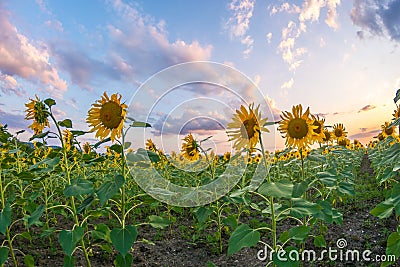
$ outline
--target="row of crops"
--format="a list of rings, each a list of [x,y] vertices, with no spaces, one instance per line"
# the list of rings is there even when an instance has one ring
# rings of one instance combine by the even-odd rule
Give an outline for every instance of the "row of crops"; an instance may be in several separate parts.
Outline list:
[[[279,252],[304,251],[310,241],[317,248],[327,247],[326,232],[331,225],[343,223],[343,214],[337,206],[345,197],[355,197],[354,185],[362,158],[367,153],[375,173],[377,185],[386,185],[386,197],[379,205],[371,208],[371,213],[381,219],[400,214],[400,191],[399,178],[400,138],[396,131],[400,121],[400,107],[396,108],[393,120],[383,124],[381,133],[366,147],[356,140],[349,141],[344,125],[338,123],[331,127],[324,125],[325,120],[311,114],[308,107],[304,112],[301,105],[294,106],[291,112],[284,112],[279,122],[269,122],[255,105],[239,107],[228,126],[227,133],[236,151],[218,155],[202,148],[204,140],[198,140],[191,134],[185,137],[181,152],[163,153],[152,140],[147,140],[146,148],[134,148],[125,139],[128,130],[137,127],[152,127],[148,123],[136,121],[126,116],[127,105],[121,103],[121,96],[117,94],[109,96],[105,93],[88,112],[87,122],[100,141],[94,144],[79,142],[87,132],[73,129],[72,120],[56,118],[51,110],[57,103],[52,99],[41,100],[37,97],[28,102],[26,119],[33,122],[29,127],[35,132],[30,143],[21,142],[18,137],[23,131],[11,134],[5,125],[0,125],[0,231],[1,235],[0,264],[36,266],[39,255],[34,255],[21,244],[25,242],[38,247],[48,244],[50,248],[60,246],[64,254],[63,266],[76,266],[76,255],[83,255],[87,266],[91,266],[91,259],[95,250],[114,258],[114,266],[132,266],[132,246],[141,239],[140,228],[149,226],[159,229],[168,229],[174,224],[179,224],[179,218],[193,218],[195,231],[191,240],[201,239],[206,229],[213,229],[213,236],[207,240],[215,247],[215,252],[231,255],[243,249],[261,243],[273,253],[266,264],[280,266],[299,266],[302,262],[298,259],[283,261],[277,256]],[[206,201],[213,194],[198,192],[182,205],[178,195],[168,189],[169,184],[201,189],[222,176],[226,178],[220,190],[228,188],[230,192],[214,201]],[[281,151],[267,152],[261,138],[274,123],[286,140],[286,148]],[[400,230],[388,235],[386,254],[400,257]],[[46,143],[52,138],[59,139],[59,146],[50,146]],[[167,185],[160,189],[158,176],[162,176]],[[258,220],[257,225],[248,221],[249,213]],[[158,196],[167,196],[162,202],[153,197],[158,192]],[[400,89],[394,100],[396,106],[400,96]],[[283,224],[291,226],[286,230],[279,230]],[[394,263],[392,259],[381,264],[385,266]],[[224,234],[230,237],[227,245],[223,238]],[[97,152],[106,145],[106,153]],[[50,125],[54,126],[55,132],[50,131]],[[147,186],[139,186],[144,180]],[[191,166],[189,173],[185,167]]]

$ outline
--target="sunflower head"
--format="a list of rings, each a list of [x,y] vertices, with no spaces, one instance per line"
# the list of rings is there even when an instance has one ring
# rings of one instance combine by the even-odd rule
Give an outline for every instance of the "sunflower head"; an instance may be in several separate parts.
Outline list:
[[[93,127],[91,131],[96,131],[96,137],[98,137],[102,140],[104,139],[111,133],[110,137],[112,141],[121,136],[123,126],[126,114],[127,105],[120,101],[122,96],[118,94],[114,94],[109,97],[105,91],[101,99],[92,104],[92,108],[88,111],[88,115],[86,121],[90,127]]]
[[[90,146],[89,142],[85,142],[83,145],[83,153],[86,154],[90,154],[91,150],[91,146]]]
[[[395,134],[395,127],[390,127],[389,128],[390,124],[389,122],[384,122],[386,123],[381,126],[382,131],[381,133],[384,139],[385,138],[389,136],[393,136],[394,138]]]
[[[330,130],[324,129],[324,132],[323,130],[325,137],[323,138],[323,142],[327,143],[331,141],[332,139],[332,134],[333,136],[332,132],[328,131]]]
[[[157,150],[156,146],[152,140],[153,139],[147,139],[146,146],[146,150],[148,150],[153,152],[157,152]]]
[[[73,140],[73,136],[71,132],[67,129],[66,128],[63,132],[63,139],[64,145],[67,151],[69,151],[72,145]]]
[[[197,160],[200,158],[200,154],[199,145],[195,139],[193,138],[192,134],[188,134],[183,140],[184,140],[181,151],[184,157],[189,160],[194,161],[192,160]]]
[[[394,109],[393,117],[394,115],[394,119],[396,119],[400,118],[400,106],[395,110]]]
[[[299,149],[306,148],[310,145],[315,142],[314,135],[314,130],[318,128],[318,126],[314,125],[313,121],[310,117],[310,113],[309,108],[303,113],[301,104],[292,107],[292,112],[284,111],[280,121],[278,130],[285,135],[282,137],[286,138],[286,146],[291,147],[296,147]]]
[[[324,142],[325,137],[324,124],[325,120],[324,118],[320,119],[318,115],[312,115],[313,125],[315,128],[313,130],[315,141],[319,142],[320,143]]]
[[[42,133],[42,132],[45,127],[49,127],[49,124],[48,117],[50,114],[44,102],[42,101],[36,96],[36,99],[30,99],[29,103],[25,104],[26,108],[26,115],[25,119],[28,120],[34,120],[32,124],[28,127],[33,130],[35,135]]]
[[[231,157],[231,152],[228,151],[224,153],[223,158],[225,161],[229,161]]]
[[[355,138],[353,142],[354,148],[358,149],[363,148],[363,144],[358,140],[356,139]]]
[[[232,122],[227,125],[229,130],[227,132],[230,138],[229,141],[234,141],[233,147],[237,150],[241,150],[242,148],[246,148],[251,151],[253,151],[259,141],[261,131],[270,132],[263,126],[266,122],[268,118],[262,119],[260,114],[258,105],[254,110],[254,103],[250,104],[248,110],[241,104],[240,110],[236,110],[236,114],[233,115]]]
[[[346,130],[345,132],[345,128],[342,123],[338,123],[333,126],[332,137],[338,141],[339,141],[346,138],[347,134]]]

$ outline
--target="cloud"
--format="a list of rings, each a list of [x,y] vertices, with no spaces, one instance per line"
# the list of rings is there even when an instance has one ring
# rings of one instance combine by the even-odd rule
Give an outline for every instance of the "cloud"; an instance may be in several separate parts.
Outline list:
[[[294,79],[292,78],[288,81],[284,82],[281,86],[281,88],[285,88],[288,89],[292,88],[292,87],[294,83]]]
[[[266,35],[267,41],[267,43],[271,43],[272,37],[272,33],[270,32]]]
[[[364,30],[369,31],[373,35],[382,36],[387,35],[391,39],[395,41],[400,41],[400,18],[399,14],[400,6],[400,0],[388,0],[384,1],[378,0],[354,0],[353,5],[351,12],[351,18],[354,24],[360,27]]]
[[[57,20],[47,20],[45,23],[46,26],[52,29],[54,29],[60,32],[63,32],[64,31],[63,26],[61,22]]]
[[[18,83],[14,77],[9,75],[3,74],[2,74],[0,70],[0,90],[4,93],[8,95],[16,95],[21,97],[25,95],[26,95],[26,91],[22,89],[22,86]]]
[[[294,13],[298,14],[297,21],[290,21],[286,27],[282,29],[281,41],[278,47],[277,52],[281,54],[284,61],[289,64],[289,70],[292,71],[296,70],[301,64],[301,57],[307,53],[307,49],[304,47],[297,48],[295,45],[297,40],[303,33],[307,32],[307,23],[317,21],[319,21],[322,8],[327,8],[327,12],[325,22],[329,27],[335,30],[338,28],[337,15],[337,8],[340,4],[340,0],[305,0],[301,7],[295,5],[291,5],[287,3],[283,3],[279,8],[273,7],[270,13],[272,15],[278,12]]]
[[[112,8],[120,17],[122,22],[117,25],[107,24],[107,34],[111,41],[111,45],[110,50],[113,51],[107,61],[107,62],[114,67],[115,72],[131,79],[141,74],[149,75],[161,70],[169,66],[184,62],[207,60],[211,57],[212,45],[202,45],[196,40],[189,42],[180,39],[170,42],[168,39],[168,34],[165,28],[165,22],[161,21],[157,23],[149,16],[140,14],[134,7],[117,0],[112,3]]]
[[[175,117],[169,116],[166,114],[161,114],[154,124],[152,122],[152,133],[157,136],[166,135],[185,135],[191,133],[196,133],[202,135],[213,133],[219,131],[224,130],[228,122],[225,117],[215,112],[209,112],[205,114],[201,114],[198,110],[191,109],[187,109],[182,116]]]
[[[354,134],[349,136],[350,139],[358,139],[367,138],[371,138],[378,135],[381,131],[380,129],[373,130],[367,131],[365,130],[367,129],[361,129],[361,132],[359,133]]]
[[[42,43],[33,43],[25,36],[19,33],[16,27],[12,25],[8,18],[10,16],[0,3],[0,72],[7,77],[12,77],[16,76],[37,84],[42,84],[48,87],[45,88],[52,96],[60,98],[63,92],[67,91],[67,83],[59,77],[58,71],[50,62],[50,56],[46,46]]]
[[[280,5],[282,6],[272,6],[272,9],[270,5],[268,8],[269,9],[271,9],[270,14],[270,15],[274,15],[274,14],[282,12],[291,13],[300,13],[300,7],[295,4],[292,4],[292,5],[286,2],[285,2]]]
[[[246,48],[243,53],[244,57],[247,58],[253,49],[254,40],[248,33],[250,21],[253,15],[255,0],[233,0],[229,5],[229,10],[232,12],[232,16],[228,20],[225,25],[227,28],[232,39],[236,38],[240,39],[242,44],[246,45]]]
[[[23,115],[19,115],[14,113],[10,113],[0,109],[0,123],[4,125],[6,125],[6,124],[11,128],[20,130],[21,129],[25,129],[28,127],[29,123],[29,122],[25,120],[25,116]]]
[[[61,42],[52,43],[50,47],[53,55],[58,66],[68,73],[72,82],[80,87],[85,90],[92,91],[91,81],[92,81],[94,77],[107,78],[117,79],[119,75],[115,72],[117,71],[112,69],[111,65],[97,59],[92,58],[87,52],[83,49],[78,48],[77,46],[66,41]]]
[[[372,110],[376,108],[376,107],[375,105],[371,105],[369,104],[361,108],[358,112],[358,113]]]
[[[262,114],[263,117],[267,116],[268,117],[268,121],[276,121],[274,122],[281,120],[280,115],[282,114],[281,110],[276,107],[276,105],[275,100],[274,100],[268,96],[266,96],[265,99],[266,103],[267,103],[270,110],[270,114],[269,115],[265,114]],[[261,106],[261,110],[269,110],[265,107]],[[268,116],[271,115],[272,115],[272,117]]]

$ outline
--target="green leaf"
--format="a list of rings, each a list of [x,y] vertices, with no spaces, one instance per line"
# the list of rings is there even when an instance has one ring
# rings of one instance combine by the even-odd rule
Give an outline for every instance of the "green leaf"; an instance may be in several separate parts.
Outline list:
[[[17,174],[18,178],[19,178],[25,181],[29,181],[28,182],[35,178],[35,175],[31,172],[27,171],[23,171]]]
[[[259,193],[265,196],[272,196],[280,198],[291,198],[292,196],[293,189],[293,185],[290,181],[284,180],[283,180],[276,182],[267,182],[261,185],[258,190]]]
[[[317,176],[322,183],[326,186],[328,187],[332,187],[336,186],[337,182],[337,175],[334,173],[326,171],[327,172],[319,172],[318,171]]]
[[[102,223],[95,226],[95,230],[92,231],[92,235],[95,240],[97,239],[104,240],[110,243],[111,243],[110,235],[111,231],[107,225]]]
[[[0,231],[4,236],[6,232],[6,228],[11,224],[11,208],[9,204],[7,203],[5,207],[0,213]]]
[[[39,134],[35,135],[33,135],[29,140],[29,141],[33,141],[32,140],[37,138],[40,139],[45,137],[51,132],[49,131],[45,131],[47,132],[43,132]]]
[[[229,226],[233,229],[237,228],[238,224],[238,221],[236,215],[231,215],[227,217],[222,220],[223,224]]]
[[[355,196],[355,191],[352,183],[351,183],[347,181],[341,181],[339,184],[339,185],[338,189],[340,193],[345,194],[352,196]]]
[[[332,207],[330,202],[325,200],[317,200],[317,204],[322,207],[322,208],[319,213],[315,214],[314,213],[314,217],[322,220],[327,223],[332,223],[333,221],[333,214]]]
[[[28,217],[28,228],[34,224],[38,222],[43,213],[45,209],[45,206],[43,205],[39,205],[36,210]]]
[[[400,98],[400,89],[398,89],[396,93],[396,95],[394,99],[393,98],[395,105],[397,102]]]
[[[59,123],[57,124],[62,127],[71,128],[72,128],[72,121],[70,119],[66,119],[62,121],[57,122]]]
[[[400,162],[396,162],[393,168],[393,170],[394,172],[400,170]]]
[[[73,134],[72,135],[76,137],[77,136],[86,135],[84,134],[88,133],[87,131],[75,130],[73,130],[69,131]]]
[[[388,255],[395,255],[397,259],[400,255],[400,235],[398,232],[394,232],[390,234],[387,240],[387,244],[386,253]]]
[[[323,247],[325,248],[327,244],[326,245],[326,241],[323,235],[317,235],[319,236],[315,236],[314,241],[314,246],[317,247]]]
[[[34,257],[31,255],[28,254],[24,256],[24,264],[28,267],[34,267]]]
[[[371,214],[381,219],[389,217],[392,213],[394,208],[393,204],[388,203],[384,201],[384,202],[379,203],[375,208],[370,211]]]
[[[205,222],[212,213],[212,208],[202,206],[198,208],[195,213],[197,219],[199,223],[201,223]]]
[[[64,190],[64,195],[68,197],[80,195],[84,194],[88,194],[93,192],[93,184],[91,181],[79,178],[77,179],[75,179],[71,180],[71,184],[66,186]]]
[[[76,246],[76,243],[83,237],[84,233],[84,228],[79,226],[74,226],[76,227],[72,230],[62,230],[59,235],[59,242],[63,250],[67,256],[72,256],[72,254]]]
[[[103,205],[112,197],[116,194],[123,185],[125,182],[124,176],[117,174],[115,177],[114,181],[107,181],[101,185],[99,189],[95,192],[99,198],[101,206],[102,205]]]
[[[275,122],[271,121],[267,121],[264,125],[264,126],[268,126],[272,125],[277,124],[280,122],[278,121]]]
[[[132,225],[129,225],[124,228],[120,229],[121,228],[115,228],[111,231],[110,236],[113,245],[118,252],[120,252],[123,257],[128,253],[135,241],[137,237],[138,233],[136,227]]]
[[[137,121],[133,121],[131,124],[131,127],[141,127],[143,128],[152,127],[149,123]]]
[[[129,142],[125,142],[124,145],[124,149],[128,149],[131,145],[133,143]]]
[[[114,151],[120,154],[121,154],[123,149],[121,145],[117,144],[112,144],[114,145],[110,146],[110,150]]]
[[[235,230],[230,237],[228,243],[228,256],[229,256],[241,250],[242,248],[249,247],[256,245],[259,242],[260,238],[260,234],[257,230],[251,229],[247,224],[243,224],[236,228]]]
[[[150,225],[154,228],[163,229],[171,224],[171,221],[166,218],[160,217],[162,216],[150,215],[149,218],[150,222],[149,220]]]
[[[52,105],[56,105],[56,101],[54,99],[48,98],[45,100],[44,99],[44,103],[49,107],[54,106]]]
[[[307,182],[304,181],[304,182],[294,184],[293,188],[292,197],[297,198],[301,197],[306,191],[308,189],[308,185]]]
[[[63,267],[74,267],[75,265],[75,257],[73,256],[69,256],[65,255],[64,258],[64,262]]]
[[[142,148],[139,148],[136,153],[137,156],[144,158],[141,160],[145,160],[147,157],[149,158],[151,162],[159,162],[160,160],[160,158],[158,154],[152,151],[146,150]]]
[[[310,231],[310,227],[303,225],[301,226],[294,227],[290,229],[289,230],[289,237],[294,240],[299,241],[303,241],[307,238]]]
[[[0,249],[0,265],[4,264],[7,261],[8,257],[9,248],[4,246],[1,246]]]
[[[77,212],[78,214],[82,213],[85,209],[89,207],[94,200],[95,198],[93,194],[90,195],[82,201],[81,205],[77,207]]]
[[[292,206],[290,212],[293,216],[298,218],[302,218],[306,216],[313,215],[317,214],[323,208],[315,203],[310,202],[300,198],[293,198],[292,201]]]
[[[115,260],[114,261],[115,267],[131,267],[132,265],[133,260],[133,256],[129,253],[125,255],[124,256],[120,254],[117,255]]]

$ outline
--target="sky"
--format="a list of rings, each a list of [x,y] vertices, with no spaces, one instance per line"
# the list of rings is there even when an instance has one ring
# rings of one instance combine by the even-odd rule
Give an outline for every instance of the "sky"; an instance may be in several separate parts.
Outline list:
[[[145,139],[152,138],[159,147],[168,152],[172,150],[178,151],[185,134],[191,133],[199,140],[214,136],[203,144],[220,154],[231,149],[224,127],[231,121],[232,113],[242,104],[250,101],[261,105],[260,112],[270,120],[278,120],[282,111],[290,111],[293,105],[302,104],[304,109],[309,106],[312,114],[318,114],[326,120],[325,125],[344,123],[350,139],[358,138],[365,144],[378,133],[381,125],[391,119],[395,106],[393,99],[396,91],[400,86],[400,0],[325,0],[279,1],[240,0],[224,1],[144,0],[140,1],[108,0],[69,1],[43,0],[0,0],[0,124],[7,124],[11,133],[26,129],[18,138],[28,140],[32,133],[27,127],[31,122],[25,120],[25,104],[36,95],[41,99],[52,98],[58,102],[53,111],[58,120],[71,119],[75,130],[89,130],[86,119],[89,108],[105,91],[109,94],[118,93],[122,95],[122,101],[129,105],[128,115],[138,120],[146,120],[152,124],[152,129],[133,129],[129,136],[136,145],[142,147]],[[267,149],[282,148],[285,142],[272,126],[269,133],[264,134]],[[80,141],[97,142],[92,133],[79,137]],[[200,63],[211,62],[206,67]]]

